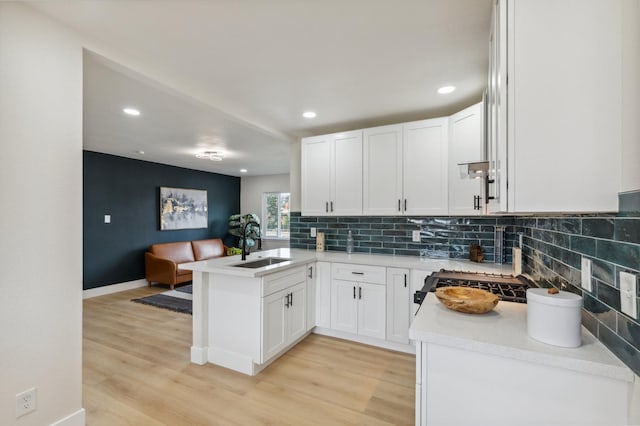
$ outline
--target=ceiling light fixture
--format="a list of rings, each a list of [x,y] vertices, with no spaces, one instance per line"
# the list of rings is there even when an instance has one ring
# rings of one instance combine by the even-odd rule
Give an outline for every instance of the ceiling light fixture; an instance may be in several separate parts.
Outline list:
[[[239,171],[242,173],[247,173],[248,170],[246,169],[240,169]]]
[[[134,116],[138,116],[140,115],[140,111],[138,109],[127,107],[128,108],[124,108],[123,111],[125,114]]]
[[[195,155],[197,158],[204,159],[208,159],[212,161],[222,161],[224,157],[222,153],[221,152],[213,151],[204,151],[206,152],[198,153]]]
[[[440,94],[447,94],[451,93],[456,90],[456,87],[454,86],[444,86],[442,87],[441,87],[436,91]]]
[[[318,115],[315,112],[311,111],[307,111],[302,114],[304,118],[314,118]]]

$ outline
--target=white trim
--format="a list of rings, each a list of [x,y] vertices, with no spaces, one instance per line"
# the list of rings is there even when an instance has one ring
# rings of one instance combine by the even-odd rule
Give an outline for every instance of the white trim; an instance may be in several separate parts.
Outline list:
[[[203,365],[207,363],[207,358],[208,348],[206,347],[200,347],[192,346],[191,349],[191,362],[199,365]]]
[[[147,286],[148,282],[144,279],[137,280],[126,282],[109,285],[85,290],[83,290],[83,299],[86,299],[95,297],[119,292],[133,289]]]
[[[50,426],[85,426],[85,409],[81,407],[81,409],[51,424]]]
[[[313,329],[313,333],[342,339],[356,342],[368,345],[410,354],[415,354],[415,343],[404,344],[363,336],[357,335],[328,328],[320,327],[317,326]]]

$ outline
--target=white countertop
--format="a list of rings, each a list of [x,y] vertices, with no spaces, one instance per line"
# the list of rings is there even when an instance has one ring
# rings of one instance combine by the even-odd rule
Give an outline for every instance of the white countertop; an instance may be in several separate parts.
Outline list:
[[[348,254],[344,252],[332,251],[319,252],[311,250],[281,248],[252,253],[248,256],[246,261],[242,261],[239,255],[181,264],[179,268],[195,271],[247,277],[257,277],[316,261],[337,262],[366,265],[415,269],[430,271],[437,271],[441,269],[475,272],[486,272],[506,274],[512,274],[512,265],[507,264],[501,265],[490,263],[476,263],[468,260],[454,259],[444,259],[422,258],[414,256],[399,256],[372,254],[364,254],[358,253]],[[255,261],[267,257],[275,257],[292,259],[289,261],[255,269],[238,267],[234,265]]]
[[[529,337],[527,331],[526,304],[506,302],[501,301],[490,313],[478,315],[460,313],[447,308],[439,302],[433,293],[429,293],[425,299],[414,319],[409,332],[411,339],[487,354],[519,360],[632,382],[635,376],[631,370],[590,333],[582,326],[582,346],[578,348],[562,348],[539,342]]]

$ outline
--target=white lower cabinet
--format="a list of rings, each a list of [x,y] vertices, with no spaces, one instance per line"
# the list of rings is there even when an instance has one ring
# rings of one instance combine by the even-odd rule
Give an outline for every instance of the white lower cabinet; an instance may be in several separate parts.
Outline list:
[[[333,264],[332,269],[331,294],[331,329],[380,339],[385,339],[386,333],[386,285],[385,268],[361,265]]]
[[[263,314],[262,329],[262,351],[261,362],[264,363],[274,356],[291,343],[306,333],[307,300],[306,296],[307,282],[302,282],[293,286],[279,291],[267,296],[262,299],[262,310]]]
[[[310,330],[315,326],[316,322],[316,301],[314,296],[316,295],[316,262],[311,264],[307,265],[307,276],[306,283],[307,287],[306,291],[307,297],[307,307],[306,330]]]
[[[317,327],[331,328],[331,263],[327,262],[316,262],[314,272],[313,270],[315,285],[315,323],[310,326],[316,325]]]
[[[408,332],[410,323],[410,304],[412,304],[410,281],[410,270],[401,268],[387,268],[386,302],[387,306],[387,329],[386,338],[391,341],[408,344],[409,340]]]
[[[381,339],[385,338],[385,285],[339,280],[333,280],[331,288],[331,329]]]

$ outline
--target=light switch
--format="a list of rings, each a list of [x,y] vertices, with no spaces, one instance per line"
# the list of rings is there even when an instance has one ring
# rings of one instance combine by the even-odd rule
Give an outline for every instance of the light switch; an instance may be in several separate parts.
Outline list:
[[[104,223],[106,224],[110,224],[111,222],[111,215],[104,215]]]
[[[419,230],[416,230],[412,231],[412,241],[415,242],[421,242],[421,237],[420,232]]]
[[[316,237],[316,229],[315,227],[311,227],[310,230],[310,237]]]
[[[581,287],[590,292],[592,292],[592,286],[591,273],[592,267],[591,260],[582,256],[581,263]]]
[[[620,274],[620,286],[621,308],[622,312],[635,319],[638,319],[637,310],[637,286],[636,282],[637,280],[635,275],[630,273],[621,271]]]

